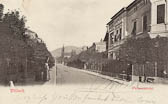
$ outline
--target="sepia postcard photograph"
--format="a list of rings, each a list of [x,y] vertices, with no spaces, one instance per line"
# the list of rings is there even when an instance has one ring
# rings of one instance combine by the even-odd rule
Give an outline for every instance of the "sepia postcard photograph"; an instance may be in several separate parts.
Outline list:
[[[0,104],[168,104],[167,96],[168,97],[168,0],[0,0]]]

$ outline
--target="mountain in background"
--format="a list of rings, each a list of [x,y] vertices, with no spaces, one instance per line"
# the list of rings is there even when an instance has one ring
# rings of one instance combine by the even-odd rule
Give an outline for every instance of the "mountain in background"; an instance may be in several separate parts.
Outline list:
[[[78,54],[81,52],[83,51],[81,50],[87,49],[85,47],[87,46],[82,47],[70,46],[66,46],[64,47],[64,51],[65,53],[63,54],[67,55],[71,55],[72,50],[77,52],[75,53]],[[61,56],[62,48],[63,47],[59,48],[53,51],[51,51],[51,53],[53,56],[54,57],[60,57]]]

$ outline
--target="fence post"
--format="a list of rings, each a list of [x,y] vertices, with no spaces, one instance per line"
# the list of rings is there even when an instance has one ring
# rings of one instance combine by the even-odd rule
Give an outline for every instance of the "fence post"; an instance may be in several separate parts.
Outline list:
[[[132,64],[132,71],[131,80],[133,80],[134,70],[134,64]]]
[[[158,64],[156,61],[154,65],[155,67],[155,71],[154,69],[155,75],[156,78],[157,76]]]

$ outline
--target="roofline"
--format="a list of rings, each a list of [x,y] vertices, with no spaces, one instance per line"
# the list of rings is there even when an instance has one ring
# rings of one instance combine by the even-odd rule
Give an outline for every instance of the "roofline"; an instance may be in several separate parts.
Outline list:
[[[128,7],[123,7],[123,8],[119,10],[121,11],[119,11],[111,18],[110,22],[109,22],[105,25],[108,25],[112,23],[114,19],[115,19],[120,15],[126,11],[128,11],[138,3],[142,0],[134,0],[134,1],[127,6]]]
[[[130,4],[128,5],[126,9],[129,10],[133,7],[142,0],[135,0]]]
[[[110,22],[107,23],[107,25],[108,25],[115,19],[120,15],[126,11],[126,7],[122,7],[124,8],[120,9],[120,11],[119,11],[112,17],[111,18]]]
[[[107,25],[112,24],[110,23],[114,21],[113,20],[109,20],[111,21],[106,24]]]
[[[124,6],[120,11],[115,14],[111,19],[113,20],[114,19],[126,11],[126,8]]]

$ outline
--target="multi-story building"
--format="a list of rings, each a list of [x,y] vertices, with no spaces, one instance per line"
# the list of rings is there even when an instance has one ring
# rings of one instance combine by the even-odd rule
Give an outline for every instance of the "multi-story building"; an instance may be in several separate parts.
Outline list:
[[[107,51],[106,50],[106,44],[101,38],[101,41],[100,42],[96,42],[95,44],[95,48],[96,52],[100,52],[99,53]]]
[[[168,1],[166,0],[134,0],[133,2],[126,7],[123,8],[112,17],[109,23],[107,23],[107,29],[106,40],[108,39],[108,49],[107,47],[108,54],[108,58],[111,58],[115,60],[119,58],[117,58],[119,48],[121,44],[123,44],[126,39],[133,36],[136,38],[140,38],[149,37],[154,38],[159,35],[160,36],[168,37]],[[145,72],[145,71],[142,65],[142,67],[137,67],[135,64],[133,70],[135,71],[132,71],[133,75],[137,76],[137,77],[133,78],[134,81],[134,79],[138,80],[138,75],[139,76],[143,76]],[[149,66],[154,66],[152,67],[148,67],[148,71],[151,69],[154,71],[149,73],[153,75],[151,75],[149,76],[157,77],[157,70],[153,70],[154,69],[156,69],[153,64]],[[138,71],[140,72],[142,73],[138,73]]]
[[[123,40],[127,35],[126,28],[126,22],[127,18],[126,15],[127,11],[126,13],[126,8],[122,8],[119,12],[112,17],[110,22],[107,25],[107,31],[109,35],[108,36],[108,58],[112,58],[114,59],[118,58],[116,57],[118,52],[117,51],[119,47],[120,44],[122,44]]]
[[[167,36],[168,30],[168,1],[166,0],[151,0],[151,7],[150,5],[151,11],[150,10],[151,16],[151,21],[150,25],[151,27],[150,31],[150,35],[152,38],[158,36],[158,35],[162,36],[166,36],[167,38],[168,34]]]
[[[151,24],[150,26],[151,22],[151,4],[150,0],[136,0],[130,4],[127,8],[127,24],[126,29],[127,27],[126,31],[127,31],[129,36],[131,36],[132,35],[137,37],[137,38],[141,37],[145,37],[149,36],[148,32],[150,32]]]
[[[89,47],[87,51],[92,52],[101,53],[106,51],[106,42],[104,42],[101,38],[101,41],[99,42],[95,42],[92,44],[93,45]]]

